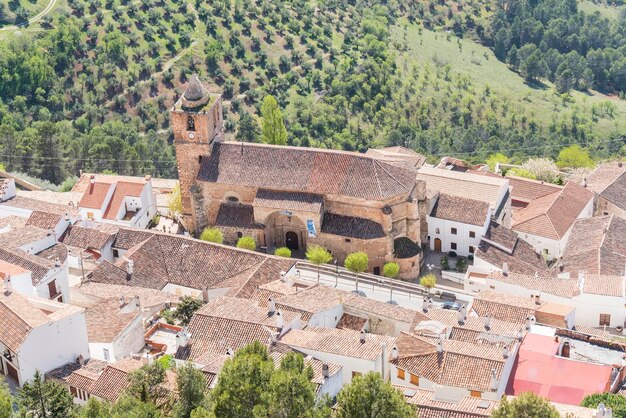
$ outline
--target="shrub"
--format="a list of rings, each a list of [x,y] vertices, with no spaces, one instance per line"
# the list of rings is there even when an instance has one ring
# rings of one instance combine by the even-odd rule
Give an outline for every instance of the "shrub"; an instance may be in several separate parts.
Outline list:
[[[454,251],[449,251],[448,254],[448,256],[453,258],[457,256],[457,253]]]
[[[274,255],[281,257],[290,258],[292,253],[290,249],[286,247],[279,247],[274,251]]]
[[[445,256],[442,256],[440,260],[441,268],[444,270],[448,270],[449,268],[449,266],[448,257],[444,255]]]
[[[463,258],[459,258],[457,262],[456,267],[457,272],[464,272],[466,268],[466,262]]]
[[[200,239],[204,241],[221,244],[222,242],[223,244],[223,235],[221,231],[219,229],[215,228],[205,228],[202,232],[200,236]]]
[[[236,243],[237,248],[245,249],[253,251],[256,250],[256,243],[253,237],[249,236],[244,236],[238,239],[237,244]]]

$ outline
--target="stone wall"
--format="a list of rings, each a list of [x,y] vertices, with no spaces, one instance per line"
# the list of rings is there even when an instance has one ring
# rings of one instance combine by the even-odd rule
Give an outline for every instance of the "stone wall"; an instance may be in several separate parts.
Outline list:
[[[379,267],[382,275],[382,268],[387,260],[388,255],[392,254],[393,248],[393,242],[386,237],[368,240],[364,240],[323,233],[318,233],[317,237],[308,239],[309,244],[317,244],[331,251],[334,259],[337,259],[339,265],[343,266],[345,259],[350,253],[361,251],[368,253],[369,263],[367,272],[373,272],[375,267]]]

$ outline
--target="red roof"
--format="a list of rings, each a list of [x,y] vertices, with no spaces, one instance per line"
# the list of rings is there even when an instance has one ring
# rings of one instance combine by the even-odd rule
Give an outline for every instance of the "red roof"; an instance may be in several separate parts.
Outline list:
[[[144,187],[144,183],[140,183],[118,182],[106,210],[104,214],[104,219],[115,219],[120,207],[124,202],[124,199],[128,196],[135,197],[139,197]]]
[[[111,186],[110,184],[100,183],[89,184],[79,203],[79,207],[84,208],[97,209],[101,209],[104,203],[106,197]]]
[[[586,395],[609,391],[612,366],[606,365],[594,364],[556,356],[560,343],[553,337],[534,334],[527,334],[520,348],[519,353],[512,371],[512,376],[506,391],[508,395],[519,395],[524,392],[531,392],[555,402],[573,405],[578,405]]]

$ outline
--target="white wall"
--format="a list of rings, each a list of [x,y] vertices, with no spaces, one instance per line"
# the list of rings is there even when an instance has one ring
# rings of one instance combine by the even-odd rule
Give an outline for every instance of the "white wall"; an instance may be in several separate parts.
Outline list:
[[[341,318],[344,312],[342,304],[338,304],[326,310],[318,312],[312,315],[308,323],[308,326],[315,327],[319,327],[336,328],[337,324]]]
[[[319,391],[317,392],[316,399],[321,400],[326,394],[331,398],[335,397],[343,387],[343,376],[341,368],[337,373],[328,377],[321,385]]]
[[[364,374],[370,371],[381,373],[381,367],[380,362],[381,356],[374,360],[361,359],[352,357],[312,350],[295,346],[292,347],[302,352],[324,362],[328,362],[338,364],[342,366],[342,378],[344,384],[349,384],[352,379],[352,372],[356,372]],[[389,371],[389,365],[387,362],[386,370]]]
[[[442,242],[442,252],[446,253],[450,251],[455,251],[458,255],[466,257],[470,254],[469,249],[469,245],[477,249],[482,236],[486,233],[489,223],[491,215],[491,211],[489,209],[485,222],[482,226],[477,226],[435,218],[429,215],[427,219],[428,225],[428,234],[430,237],[430,247],[434,252],[435,246],[435,239],[439,238]],[[451,243],[457,243],[457,249],[451,249]],[[452,227],[457,229],[457,234],[453,235],[451,232]],[[474,239],[469,236],[470,230],[475,233]]]
[[[85,316],[84,310],[49,324],[45,324],[32,330],[27,339],[22,346],[18,355],[20,381],[21,385],[27,380],[31,379],[37,369],[44,373],[73,361],[81,354],[87,360],[89,356],[89,349]]]
[[[63,303],[70,303],[70,297],[69,276],[68,263],[66,262],[61,265],[60,267],[49,270],[47,275],[38,283],[35,289],[36,296],[46,299],[50,299],[51,296],[49,292],[48,284],[54,280],[56,281],[56,285],[57,291],[61,293],[63,298]]]

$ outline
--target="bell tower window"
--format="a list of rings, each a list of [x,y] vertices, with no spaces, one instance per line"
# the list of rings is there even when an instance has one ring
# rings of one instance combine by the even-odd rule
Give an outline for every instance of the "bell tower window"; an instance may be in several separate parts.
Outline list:
[[[195,122],[193,117],[192,116],[188,116],[187,121],[187,130],[190,131],[195,131]]]

